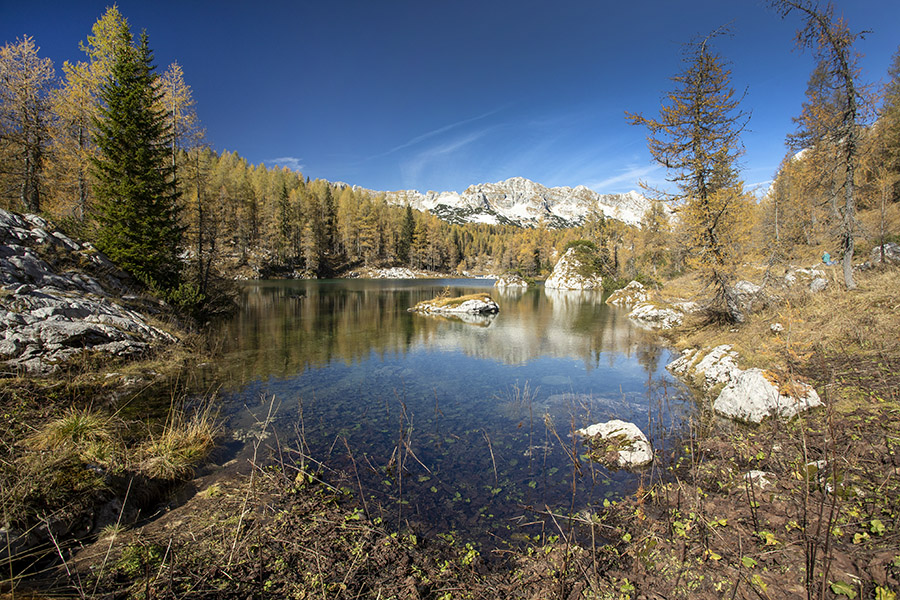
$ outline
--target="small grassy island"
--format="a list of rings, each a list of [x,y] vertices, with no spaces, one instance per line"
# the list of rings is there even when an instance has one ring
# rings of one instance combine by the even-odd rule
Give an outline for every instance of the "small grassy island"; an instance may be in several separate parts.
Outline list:
[[[410,312],[429,313],[455,313],[478,314],[494,314],[499,312],[499,305],[486,293],[477,293],[455,297],[451,297],[447,294],[442,294],[430,300],[420,302],[409,309]]]

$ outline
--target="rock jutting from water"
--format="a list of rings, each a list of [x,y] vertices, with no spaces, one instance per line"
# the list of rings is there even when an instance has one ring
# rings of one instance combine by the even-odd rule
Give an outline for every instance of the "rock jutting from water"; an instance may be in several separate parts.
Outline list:
[[[588,273],[583,263],[578,257],[579,248],[573,246],[560,258],[544,285],[546,288],[564,290],[602,290],[602,277],[597,273]]]
[[[452,298],[444,297],[421,302],[408,309],[408,311],[428,314],[433,313],[460,314],[493,314],[499,312],[499,305],[487,294],[474,294],[470,295]]]
[[[612,420],[607,422],[594,424],[576,431],[576,434],[587,439],[587,443],[592,449],[591,456],[602,462],[614,467],[627,469],[644,466],[653,461],[653,450],[645,434],[633,423],[616,420]]]
[[[175,342],[177,338],[150,324],[137,308],[161,312],[162,307],[154,301],[131,295],[127,282],[130,278],[89,244],[78,242],[55,230],[48,221],[34,215],[21,216],[0,209],[0,359],[13,369],[31,373],[49,373],[86,352],[101,352],[117,356],[131,356],[143,353],[154,344]]]

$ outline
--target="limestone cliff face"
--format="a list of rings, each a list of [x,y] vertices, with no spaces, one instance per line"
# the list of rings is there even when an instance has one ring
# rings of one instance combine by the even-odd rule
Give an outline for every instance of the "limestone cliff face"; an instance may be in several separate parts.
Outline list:
[[[568,227],[580,225],[592,209],[598,210],[607,217],[633,225],[639,225],[644,214],[651,204],[649,200],[635,191],[619,194],[600,194],[584,186],[550,188],[521,177],[516,177],[501,182],[472,185],[463,192],[444,192],[407,190],[384,193],[386,199],[390,204],[403,205],[410,204],[414,209],[429,212],[447,221],[455,223],[475,223],[508,224],[529,227],[537,226],[542,221],[549,227]],[[357,188],[374,195],[379,192]]]
[[[55,230],[49,222],[35,215],[20,216],[0,209],[0,360],[10,372],[47,373],[54,371],[87,352],[102,352],[123,357],[141,354],[155,344],[175,342],[174,337],[149,323],[147,313],[162,311],[159,301],[132,295],[130,278],[89,244],[78,242]]]

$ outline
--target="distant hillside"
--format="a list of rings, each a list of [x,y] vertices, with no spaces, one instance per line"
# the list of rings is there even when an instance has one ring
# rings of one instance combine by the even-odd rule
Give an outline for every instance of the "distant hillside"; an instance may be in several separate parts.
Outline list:
[[[534,227],[544,220],[548,227],[556,228],[573,227],[582,224],[590,210],[596,208],[608,218],[639,226],[642,218],[652,202],[634,190],[624,194],[600,194],[584,186],[549,188],[521,177],[515,177],[505,181],[472,185],[463,192],[420,192],[413,190],[385,192],[387,203],[398,205],[409,203],[415,209],[431,213],[448,222],[457,224],[472,223],[505,224],[526,227]],[[381,193],[354,186],[354,190],[377,195]]]

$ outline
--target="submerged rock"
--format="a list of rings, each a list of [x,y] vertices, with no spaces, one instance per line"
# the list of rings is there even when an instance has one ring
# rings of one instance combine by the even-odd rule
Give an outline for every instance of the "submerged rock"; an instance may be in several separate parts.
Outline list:
[[[647,438],[641,430],[633,423],[616,420],[612,420],[607,422],[594,424],[574,432],[579,436],[587,438],[589,444],[602,461],[618,468],[634,468],[649,464],[653,459],[653,450]]]
[[[602,277],[597,273],[587,273],[591,270],[578,257],[579,247],[571,247],[559,260],[544,285],[547,288],[565,290],[602,290]]]
[[[782,390],[772,380],[772,376],[762,369],[752,368],[738,374],[722,391],[713,403],[713,409],[716,413],[731,419],[752,423],[759,423],[768,418],[790,418],[805,410],[823,405],[820,399],[813,387],[800,382],[792,382]]]
[[[640,283],[636,281],[632,281],[623,288],[615,291],[607,298],[606,303],[611,305],[620,306],[631,306],[649,301],[649,295],[644,286]]]

